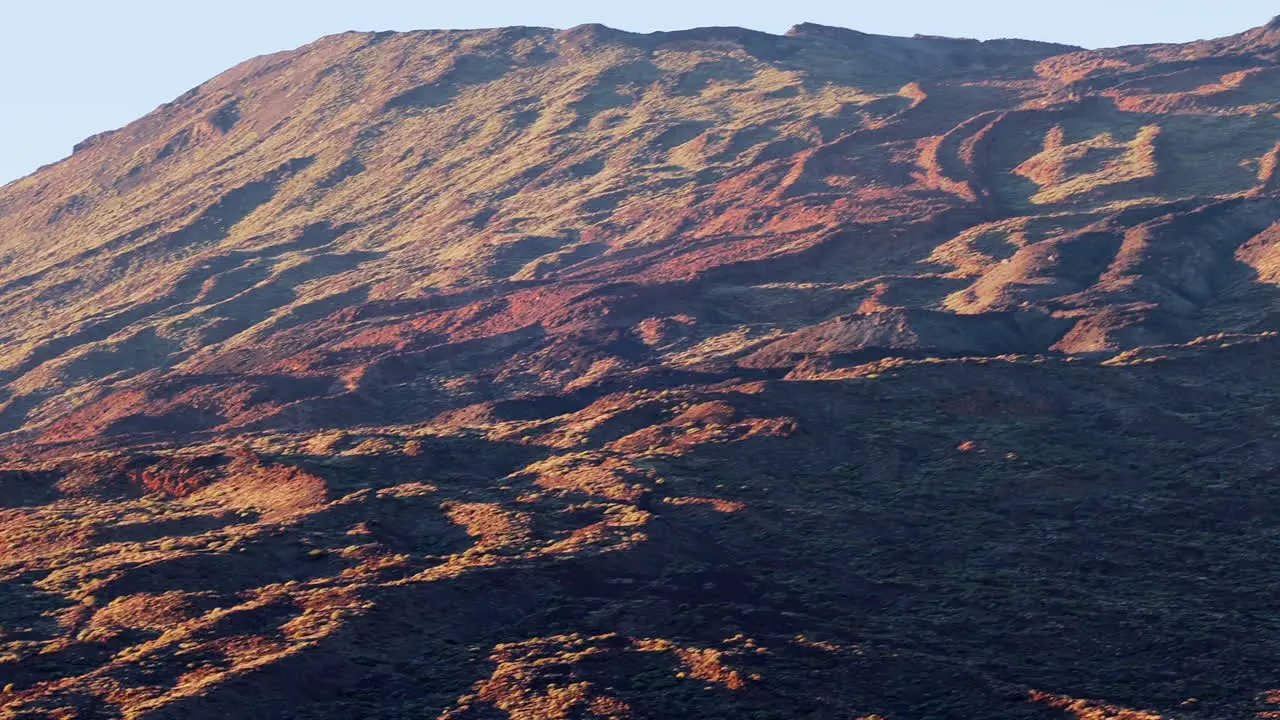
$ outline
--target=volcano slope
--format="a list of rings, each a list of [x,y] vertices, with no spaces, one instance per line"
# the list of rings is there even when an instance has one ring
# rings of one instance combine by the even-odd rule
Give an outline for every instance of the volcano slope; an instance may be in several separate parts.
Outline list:
[[[1280,21],[1220,40],[1093,51],[1035,42],[883,37],[807,24],[781,37],[726,27],[637,36],[603,27],[339,35],[238,66],[122,129],[85,140],[70,157],[0,191],[0,718],[940,718],[1189,720],[1280,717],[1280,483],[1280,113]]]

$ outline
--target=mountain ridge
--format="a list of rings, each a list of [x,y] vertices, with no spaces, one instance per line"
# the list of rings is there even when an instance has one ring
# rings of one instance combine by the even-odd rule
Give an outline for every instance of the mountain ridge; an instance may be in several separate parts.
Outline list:
[[[924,40],[946,40],[962,42],[995,43],[1015,43],[1062,48],[1065,52],[1087,50],[1082,46],[1021,38],[992,38],[984,41],[968,38],[918,34],[911,36],[895,36],[861,32],[853,29],[802,21],[780,34],[734,26],[702,27],[673,31],[636,32],[612,28],[598,23],[588,23],[570,28],[560,29],[538,26],[509,26],[501,28],[472,28],[445,30],[375,31],[348,31],[320,38],[304,48],[329,39],[353,35],[370,37],[376,39],[398,34],[453,32],[483,32],[506,29],[527,30],[541,30],[563,33],[583,31],[610,33],[622,36],[638,36],[642,37],[696,35],[712,31],[728,31],[750,35],[776,37],[797,37],[809,32],[819,35],[834,32],[866,37]],[[1242,32],[1236,36],[1252,34],[1263,35],[1280,27],[1280,15],[1265,24]],[[83,148],[122,129],[116,128],[97,133],[75,144],[75,148]],[[287,55],[303,48],[283,50],[242,61],[241,65],[267,58]],[[66,159],[62,158],[42,166],[37,172]],[[10,181],[15,183],[29,176],[23,176]],[[178,100],[173,101],[161,104],[161,109]],[[1146,45],[1165,45],[1174,43],[1150,43]],[[199,85],[183,95],[198,91]]]

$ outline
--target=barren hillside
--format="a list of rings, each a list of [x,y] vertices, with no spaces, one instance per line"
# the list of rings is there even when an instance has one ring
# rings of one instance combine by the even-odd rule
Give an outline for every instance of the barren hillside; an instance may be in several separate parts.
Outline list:
[[[1280,19],[1217,41],[1090,50],[1031,41],[885,37],[803,23],[782,37],[729,27],[638,35],[599,26],[341,35],[239,65],[128,126],[81,142],[72,156],[0,190],[0,718],[876,718],[1203,720],[1280,717],[1280,569],[1280,150]]]

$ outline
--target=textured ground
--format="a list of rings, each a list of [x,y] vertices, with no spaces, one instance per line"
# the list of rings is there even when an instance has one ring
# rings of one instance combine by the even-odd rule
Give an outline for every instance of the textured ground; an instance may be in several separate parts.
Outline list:
[[[639,36],[601,27],[340,35],[234,68],[124,129],[85,140],[70,158],[0,189],[0,717],[31,718],[873,718],[1180,719],[1279,718],[1280,381],[1280,21],[1219,41],[1092,51],[1034,42],[881,37],[808,24],[780,37],[725,27]]]

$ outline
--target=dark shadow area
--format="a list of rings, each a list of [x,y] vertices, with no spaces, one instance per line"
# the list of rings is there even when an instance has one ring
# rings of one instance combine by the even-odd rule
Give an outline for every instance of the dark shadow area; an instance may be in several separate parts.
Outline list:
[[[1246,717],[1257,693],[1275,686],[1280,645],[1268,598],[1280,579],[1272,560],[1280,549],[1280,491],[1262,480],[1280,468],[1280,446],[1258,434],[1246,452],[1235,429],[1271,404],[1273,396],[1247,401],[1197,378],[1195,370],[1051,366],[984,368],[947,374],[927,366],[899,383],[786,383],[760,400],[800,420],[794,437],[750,440],[658,461],[667,481],[653,500],[645,541],[631,550],[472,570],[455,579],[371,591],[376,608],[302,655],[165,710],[174,717],[211,717],[237,706],[285,717],[328,717],[335,712],[439,714],[495,669],[484,655],[497,643],[570,635],[666,639],[681,647],[728,649],[726,640],[742,632],[768,651],[724,655],[725,667],[760,676],[736,691],[675,675],[683,667],[676,656],[635,652],[604,638],[602,654],[550,667],[544,680],[583,680],[648,717],[919,717],[1064,718],[1062,710],[1028,700],[1032,689],[1183,717]],[[723,514],[661,500],[686,495],[718,496],[746,503],[742,512]],[[956,404],[977,386],[989,388],[986,405]],[[288,679],[303,675],[325,678],[304,695]],[[1224,375],[1257,373],[1236,359]],[[1043,397],[1049,405],[1018,405],[1017,398]],[[490,717],[482,702],[466,718]],[[1199,715],[1185,712],[1190,697],[1198,698]],[[966,438],[982,450],[956,451]],[[1163,412],[1171,393],[1183,399]]]

